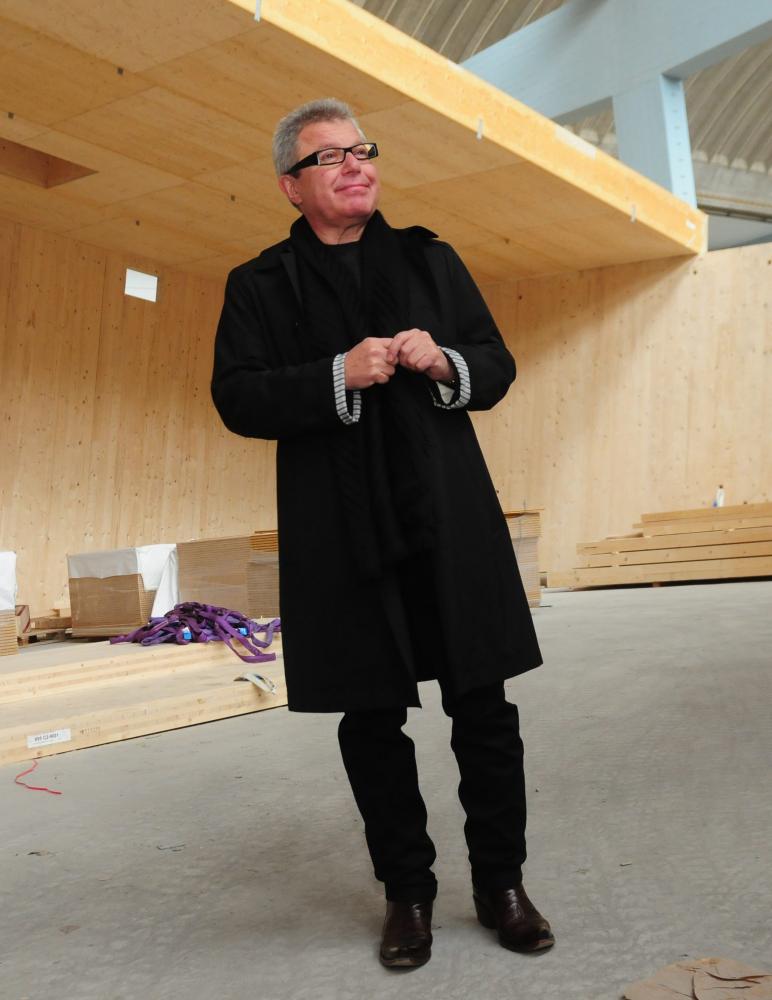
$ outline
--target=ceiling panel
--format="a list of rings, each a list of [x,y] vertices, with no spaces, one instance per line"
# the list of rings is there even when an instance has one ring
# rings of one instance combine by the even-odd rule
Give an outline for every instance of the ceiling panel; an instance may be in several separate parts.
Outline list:
[[[15,117],[0,117],[0,135],[94,170],[93,175],[49,189],[0,177],[0,216],[201,273],[223,275],[233,265],[283,237],[295,215],[278,190],[270,159],[271,134],[277,118],[301,101],[331,93],[352,103],[369,135],[382,144],[383,211],[396,225],[424,224],[468,254],[471,266],[491,280],[700,251],[704,235],[704,217],[644,178],[410,38],[345,0],[262,0],[260,22],[255,22],[253,0],[171,1],[161,9],[142,0],[96,6],[86,0],[3,0],[5,55],[20,74],[5,73],[20,104]],[[488,4],[486,38],[507,21]],[[451,28],[447,18],[432,22],[439,35]]]

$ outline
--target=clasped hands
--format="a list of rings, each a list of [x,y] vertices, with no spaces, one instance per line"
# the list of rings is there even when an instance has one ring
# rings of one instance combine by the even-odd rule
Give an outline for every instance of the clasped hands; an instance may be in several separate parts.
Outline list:
[[[455,376],[455,368],[427,331],[414,328],[397,333],[393,338],[367,337],[346,353],[345,364],[345,384],[347,389],[364,389],[376,384],[385,384],[395,374],[397,364],[411,371],[424,374],[435,381],[451,382]]]

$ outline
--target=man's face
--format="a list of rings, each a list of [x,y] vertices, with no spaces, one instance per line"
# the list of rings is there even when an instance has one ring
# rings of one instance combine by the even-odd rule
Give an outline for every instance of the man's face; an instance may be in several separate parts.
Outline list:
[[[279,178],[280,186],[287,196],[303,213],[312,227],[346,227],[367,221],[376,209],[379,196],[379,184],[377,170],[373,160],[359,161],[349,152],[343,162],[329,166],[317,165],[303,168],[296,178],[286,174]],[[324,148],[353,146],[362,140],[351,120],[312,123],[301,130],[297,143],[297,160]]]

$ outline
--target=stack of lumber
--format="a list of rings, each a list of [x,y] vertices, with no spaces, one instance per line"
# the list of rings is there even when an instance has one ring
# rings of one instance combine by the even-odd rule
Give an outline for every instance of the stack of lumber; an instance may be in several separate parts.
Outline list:
[[[277,617],[279,612],[278,593],[278,544],[276,531],[261,531],[253,535],[178,543],[177,548],[179,563],[179,595],[181,601],[196,601],[241,611],[251,618],[262,619]]]
[[[530,607],[538,607],[541,602],[541,591],[538,558],[538,541],[541,531],[539,510],[522,510],[505,513],[521,577]]]
[[[0,656],[15,654],[17,651],[17,638],[16,615],[14,610],[0,610]]]
[[[277,617],[279,613],[278,531],[273,530],[256,532],[250,538],[250,554],[247,572],[248,602],[251,616],[263,619]]]
[[[0,765],[141,736],[286,705],[286,694],[280,641],[277,636],[270,651],[277,651],[277,661],[248,666],[222,643],[181,646],[171,645],[144,647],[133,645],[111,646],[108,642],[54,644],[47,646],[31,646],[0,666]],[[277,693],[272,695],[247,682],[235,680],[246,670],[255,671],[276,683]]]
[[[578,545],[577,550],[585,564],[568,572],[549,573],[549,586],[574,588],[683,581],[699,581],[772,576],[772,502],[724,507],[674,511],[643,515],[634,534]]]
[[[246,614],[248,610],[247,569],[251,550],[248,536],[236,536],[177,543],[179,566],[179,598],[181,602],[194,601],[240,611]]]

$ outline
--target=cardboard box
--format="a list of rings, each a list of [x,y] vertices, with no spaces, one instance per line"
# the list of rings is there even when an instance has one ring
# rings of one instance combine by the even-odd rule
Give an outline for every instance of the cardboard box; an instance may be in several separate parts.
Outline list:
[[[174,545],[164,544],[91,553],[68,555],[69,581],[73,636],[111,636],[127,633],[149,621],[156,589],[165,564]]]

